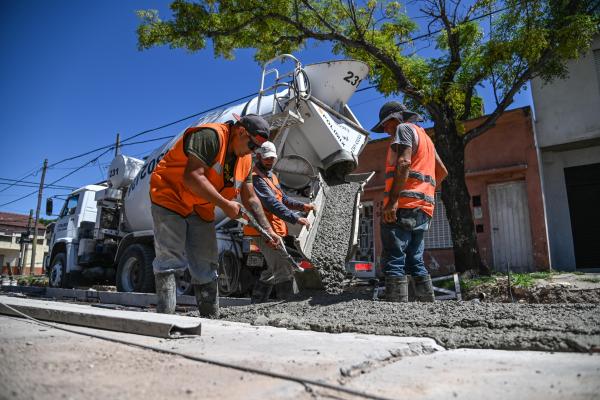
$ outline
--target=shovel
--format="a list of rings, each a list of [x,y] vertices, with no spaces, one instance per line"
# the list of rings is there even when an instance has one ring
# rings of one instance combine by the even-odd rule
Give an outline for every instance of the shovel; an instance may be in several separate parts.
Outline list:
[[[244,224],[247,224],[256,229],[261,235],[265,239],[270,242],[274,241],[271,236],[257,221],[253,215],[249,212],[242,206],[240,206],[240,214],[248,219],[239,218],[238,221]],[[303,272],[304,270],[293,258],[288,252],[286,248],[282,238],[279,236],[278,244],[277,248],[281,250],[292,265],[295,272]]]

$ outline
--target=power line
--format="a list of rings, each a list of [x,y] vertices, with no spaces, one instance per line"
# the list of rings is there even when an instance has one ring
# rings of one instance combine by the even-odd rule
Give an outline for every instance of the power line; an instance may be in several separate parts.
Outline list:
[[[26,181],[18,181],[13,179],[5,178],[0,178],[0,181],[16,182],[15,183],[15,184],[24,186],[26,185],[30,185],[32,184],[36,186],[40,184],[38,182]],[[60,185],[54,185],[54,188],[75,189],[75,187]],[[4,183],[0,182],[0,186],[1,185],[6,185],[9,183]]]
[[[210,108],[185,117],[179,119],[175,121],[153,128],[141,131],[122,140],[122,143],[143,135],[149,133],[162,129],[204,114],[218,109],[240,101],[258,94],[257,92],[227,102]],[[101,150],[114,148],[114,144],[111,144],[102,146],[86,152],[60,160],[50,165],[48,168],[52,168],[62,163],[86,156]],[[145,143],[143,142],[136,142],[136,144],[141,143]]]
[[[79,167],[72,171],[59,178],[48,184],[44,185],[44,187],[51,186],[64,179],[72,175],[83,168],[89,164],[96,162],[102,156],[112,150],[112,148],[109,148],[96,157],[85,163]],[[14,200],[1,204],[0,203],[0,207],[5,207],[3,206],[9,205],[38,193],[39,190],[35,190],[35,191],[20,197]]]
[[[147,133],[161,129],[175,124],[198,116],[218,109],[243,100],[250,97],[255,96],[259,93],[257,92],[238,98],[208,109],[191,115],[180,119],[176,121],[163,125],[159,127],[146,130],[125,138],[122,142],[124,142]]]
[[[418,40],[432,36],[437,34],[445,30],[447,28],[440,28],[439,30],[433,31],[414,37],[405,40],[397,43],[396,45],[399,46]],[[485,18],[493,15],[507,10],[511,8],[508,6],[503,8],[489,12],[467,20],[462,23],[470,22]]]
[[[39,185],[39,184],[35,185],[29,184],[11,184],[13,183],[0,182],[0,186],[5,186],[10,185],[14,187],[32,188],[40,186]],[[55,185],[48,186],[44,185],[45,188],[56,190],[71,190],[75,189],[74,187],[58,186],[53,186]]]
[[[162,129],[204,114],[257,95],[259,93],[257,92],[250,94],[210,108],[179,119],[175,121],[150,129],[144,130],[126,138],[122,142],[122,143],[143,135],[149,133]],[[52,168],[62,163],[86,156],[101,150],[114,148],[114,143],[96,148],[92,150],[73,156],[62,159],[48,166],[48,168]],[[418,40],[435,35],[445,30],[442,28],[440,29],[417,36],[398,43],[396,44],[399,46]],[[507,11],[510,7],[506,7],[492,11],[470,19],[464,22],[469,22],[485,18],[500,12]],[[357,90],[356,93],[368,90],[377,87],[375,85]],[[11,185],[0,190],[2,192],[15,185]],[[33,174],[33,172],[22,178],[23,180]],[[41,169],[37,168],[34,173],[38,172]],[[79,171],[78,167],[74,172]]]
[[[14,186],[18,183],[23,182],[27,177],[35,175],[35,174],[41,170],[41,168],[35,167],[32,172],[29,173],[22,178],[18,180],[15,180],[14,184],[12,184],[0,190],[0,193],[5,191]]]

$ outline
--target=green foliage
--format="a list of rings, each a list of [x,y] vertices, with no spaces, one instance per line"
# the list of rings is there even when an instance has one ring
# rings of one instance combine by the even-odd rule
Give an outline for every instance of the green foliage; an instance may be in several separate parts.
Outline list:
[[[592,278],[584,277],[582,278],[578,278],[579,282],[580,281],[592,283],[600,283],[600,278]]]
[[[261,63],[283,53],[291,53],[305,48],[313,42],[325,41],[332,43],[335,54],[362,60],[370,66],[370,80],[377,85],[380,92],[389,95],[406,94],[406,100],[426,115],[441,108],[445,110],[445,117],[455,121],[482,116],[483,104],[475,89],[484,82],[493,81],[500,107],[505,108],[527,80],[534,76],[540,76],[547,80],[566,75],[565,63],[588,49],[594,34],[598,32],[599,17],[592,0],[573,2],[558,0],[511,0],[504,2],[481,0],[459,7],[450,7],[440,0],[423,1],[424,25],[440,33],[432,36],[437,48],[436,56],[428,58],[417,56],[419,44],[409,40],[419,32],[419,27],[413,18],[407,15],[402,4],[396,1],[373,1],[360,2],[331,0],[208,0],[195,2],[176,0],[171,4],[173,19],[162,20],[156,10],[138,10],[141,23],[138,28],[139,47],[144,50],[157,45],[168,45],[174,48],[185,48],[192,52],[201,50],[212,44],[215,56],[233,59],[237,48],[255,48],[255,59]],[[482,14],[493,14],[489,33],[484,32]]]
[[[433,121],[436,141],[442,137],[446,147],[437,149],[449,168],[450,175],[443,184],[444,189],[465,187],[462,167],[464,150],[461,146],[491,127],[528,80],[538,76],[547,81],[566,75],[566,62],[588,50],[594,35],[599,33],[598,0],[471,0],[467,1],[423,0],[419,2],[420,15],[407,15],[401,2],[386,0],[225,0],[202,0],[196,1],[174,0],[170,6],[174,17],[163,21],[155,10],[139,11],[138,43],[141,50],[162,44],[197,52],[211,45],[216,57],[234,58],[236,49],[255,48],[255,58],[260,64],[283,53],[292,53],[318,42],[330,42],[335,54],[365,62],[370,68],[369,78],[383,95],[404,95],[404,102]],[[491,82],[494,91],[496,104],[495,110],[479,125],[466,132],[462,121],[483,115],[483,103],[476,89]],[[461,268],[478,270],[481,266],[475,234],[454,249],[463,253],[460,258],[477,265],[460,265]],[[466,238],[460,221],[473,222],[469,212],[454,211],[462,214],[449,219],[454,238]],[[445,201],[462,202],[466,199],[459,189]],[[433,49],[426,58],[419,53],[426,47]],[[451,136],[459,136],[459,140],[446,140]]]
[[[511,273],[511,284],[514,286],[527,288],[533,286],[537,280],[547,280],[561,273],[553,271],[539,271],[541,272],[523,273]],[[507,278],[505,274],[495,274],[491,276],[486,276],[467,279],[461,279],[461,288],[466,292],[482,286],[493,286],[501,280],[505,286]]]
[[[17,277],[17,284],[23,286],[30,286],[47,287],[48,285],[48,277],[47,277],[43,275],[36,276],[32,275],[24,275]]]
[[[38,222],[39,221],[42,224],[46,226],[53,222],[54,222],[58,219],[57,218],[51,219],[43,218],[39,218]]]

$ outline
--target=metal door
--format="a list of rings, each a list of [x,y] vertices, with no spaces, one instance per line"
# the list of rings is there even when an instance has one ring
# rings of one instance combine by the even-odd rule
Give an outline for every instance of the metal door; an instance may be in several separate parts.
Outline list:
[[[491,225],[494,268],[498,271],[505,272],[508,264],[512,272],[518,272],[533,271],[533,260],[531,234],[526,187],[524,180],[505,183],[488,186],[490,218]]]

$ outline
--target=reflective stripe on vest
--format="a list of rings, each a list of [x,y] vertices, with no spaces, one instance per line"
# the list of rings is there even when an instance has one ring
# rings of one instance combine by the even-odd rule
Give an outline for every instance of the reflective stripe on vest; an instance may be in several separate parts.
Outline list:
[[[410,170],[408,176],[411,178],[417,179],[424,182],[431,184],[435,189],[436,186],[436,182],[434,178],[428,175],[425,175],[419,172]],[[395,172],[391,171],[393,172],[387,172],[385,175],[385,179],[393,178],[395,174]]]
[[[406,197],[418,199],[422,200],[433,205],[435,205],[435,198],[427,195],[421,192],[408,191],[404,190],[399,192],[399,196],[402,197]],[[389,192],[384,192],[384,196],[389,196]]]
[[[411,159],[411,167],[409,171],[407,179],[399,194],[398,203],[398,208],[419,208],[432,217],[435,203],[435,189],[436,185],[435,174],[435,149],[433,143],[423,128],[413,124],[410,125],[418,136],[418,147]],[[392,186],[396,170],[397,153],[393,151],[390,145],[386,160],[385,181],[384,204],[387,204]]]
[[[150,184],[150,194],[152,202],[175,212],[183,216],[187,216],[195,211],[204,221],[214,221],[214,205],[206,200],[190,191],[183,182],[184,173],[188,160],[184,150],[184,143],[187,136],[202,129],[209,128],[216,132],[220,143],[219,151],[213,164],[205,171],[205,175],[209,181],[226,199],[230,200],[239,195],[242,181],[249,175],[252,164],[252,159],[250,154],[237,159],[234,170],[234,187],[226,187],[223,175],[223,167],[227,153],[227,147],[229,142],[230,124],[211,123],[187,129],[182,136],[166,154],[158,164],[152,174]]]
[[[278,177],[273,173],[272,175],[272,180],[267,177],[256,165],[253,170],[253,176],[258,176],[265,181],[272,191],[279,202],[282,202],[283,198],[283,193],[279,183]],[[267,210],[263,208],[265,215],[275,233],[281,236],[287,236],[288,232],[287,225],[283,220]],[[244,228],[244,234],[248,236],[259,236],[260,234],[257,230],[247,224]]]

